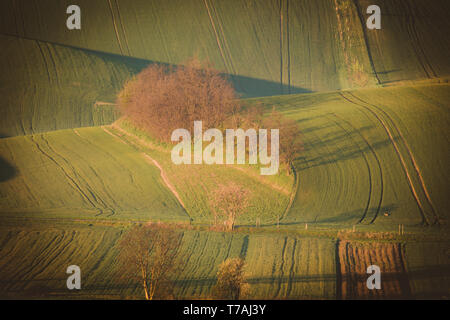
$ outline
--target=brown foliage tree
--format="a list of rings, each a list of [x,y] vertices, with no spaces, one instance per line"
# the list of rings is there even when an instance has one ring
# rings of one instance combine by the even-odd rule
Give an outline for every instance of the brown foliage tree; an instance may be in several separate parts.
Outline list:
[[[167,298],[171,292],[171,287],[170,276],[175,270],[177,263],[177,250],[181,241],[181,234],[171,227],[157,224],[152,224],[144,226],[137,226],[133,227],[123,235],[119,243],[119,252],[120,272],[122,277],[126,279],[132,279],[141,283],[143,287],[146,299],[151,300],[155,298]]]
[[[202,63],[195,58],[182,65],[175,67],[168,67],[161,65],[150,65],[134,78],[128,82],[118,96],[118,104],[122,114],[136,125],[150,133],[154,137],[166,142],[170,141],[171,133],[178,128],[185,128],[192,132],[194,120],[202,120],[204,130],[211,128],[221,128],[223,121],[240,110],[240,103],[230,82],[208,64]]]
[[[227,228],[229,231],[233,230],[236,219],[245,212],[249,205],[249,191],[238,185],[232,182],[227,185],[219,185],[216,190],[213,191],[211,195],[210,202],[215,219],[215,223],[217,224],[217,218],[224,217]]]
[[[245,263],[243,259],[239,258],[229,258],[222,263],[219,267],[217,275],[217,281],[216,285],[212,288],[213,296],[218,299],[224,299],[237,300],[243,297],[247,293],[248,289],[248,285],[245,281],[244,272]]]

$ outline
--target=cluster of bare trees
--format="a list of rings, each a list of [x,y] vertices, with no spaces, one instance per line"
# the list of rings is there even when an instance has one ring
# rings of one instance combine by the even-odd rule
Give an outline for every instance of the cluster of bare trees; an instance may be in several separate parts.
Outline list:
[[[285,117],[273,107],[269,115],[264,115],[265,107],[259,103],[258,105],[252,105],[242,109],[242,110],[237,116],[233,117],[231,125],[245,129],[252,128],[257,130],[260,128],[275,129],[279,129],[279,147],[280,163],[285,164],[288,174],[292,173],[293,162],[300,154],[303,149],[303,143],[299,126],[295,120]],[[268,148],[270,153],[270,135],[268,135]]]
[[[118,103],[122,114],[132,121],[136,125],[147,131],[155,138],[168,142],[170,141],[171,133],[178,128],[193,129],[193,121],[202,119],[204,128],[221,128],[224,120],[238,112],[241,106],[233,87],[219,72],[208,65],[200,62],[196,59],[192,59],[185,64],[175,67],[169,67],[161,65],[150,65],[134,78],[126,83],[118,98]]]
[[[132,121],[134,125],[146,131],[153,137],[165,142],[170,142],[171,133],[176,129],[180,128],[189,129],[192,134],[194,121],[199,120],[203,121],[203,131],[212,128],[224,129],[251,128],[256,130],[260,128],[271,129],[279,129],[280,143],[280,162],[285,164],[289,174],[292,162],[302,150],[302,144],[298,124],[293,120],[287,118],[273,110],[269,116],[263,116],[266,110],[263,105],[256,104],[244,106],[240,100],[232,85],[223,75],[208,64],[203,63],[196,59],[192,59],[183,65],[172,67],[161,65],[150,65],[134,78],[127,82],[118,97],[118,105],[123,116]]]

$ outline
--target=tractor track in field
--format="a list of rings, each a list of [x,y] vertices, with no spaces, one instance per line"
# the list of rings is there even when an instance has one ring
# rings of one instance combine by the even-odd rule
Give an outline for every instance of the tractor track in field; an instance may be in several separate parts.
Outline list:
[[[67,179],[71,182],[71,184],[74,188],[74,189],[78,191],[82,197],[84,199],[94,208],[99,211],[96,216],[100,215],[104,213],[103,209],[98,207],[95,203],[99,204],[95,196],[92,191],[88,187],[88,191],[94,199],[92,200],[89,196],[83,189],[80,184],[77,183],[76,178],[72,177],[63,166],[58,163],[50,154],[43,150],[43,149],[35,139],[34,136],[30,136],[31,141],[34,143],[39,151],[59,168]],[[49,145],[48,141],[44,139],[43,135],[40,137],[45,141],[48,146],[50,150],[53,150]],[[113,212],[115,210],[109,209]]]
[[[379,169],[380,187],[380,193],[379,200],[377,204],[377,209],[375,214],[369,222],[369,224],[373,224],[377,218],[381,209],[381,205],[383,200],[384,192],[384,183],[383,172],[382,168],[381,163],[375,150],[369,142],[361,133],[361,132],[348,121],[337,115],[334,112],[333,114],[335,117],[344,122],[356,132],[359,133],[358,134],[367,146],[372,154],[377,163],[378,171]],[[368,161],[364,154],[364,152],[360,149],[358,144],[358,148],[363,155],[365,161],[369,171],[371,190],[369,194],[373,193],[372,192],[372,180],[370,170],[370,166]],[[364,214],[358,223],[362,223],[365,218],[366,218],[371,200],[371,196],[370,194],[368,201]],[[337,121],[336,124],[342,128],[343,130],[347,132]]]
[[[72,244],[76,233],[77,232],[73,231],[69,234],[70,239],[65,238],[67,239],[62,238],[61,246],[56,247],[50,254],[51,255],[46,254],[45,257],[46,258],[50,256],[49,260],[45,262],[45,260],[41,262],[38,266],[39,266],[39,269],[34,268],[32,269],[33,273],[32,278],[36,278],[36,277],[47,269],[54,261],[58,259],[59,255],[61,255],[64,251],[68,247]],[[44,262],[46,263],[43,266],[42,262]]]
[[[217,20],[218,25],[221,33],[224,45],[224,48],[227,54],[227,57],[229,65],[230,65],[232,74],[237,75],[236,70],[234,66],[230,48],[223,28],[223,23],[222,23],[219,15],[212,1],[210,5],[211,7],[213,12]]]
[[[424,50],[422,45],[420,43],[419,36],[418,34],[414,17],[414,13],[411,7],[406,3],[405,8],[408,13],[407,18],[407,26],[406,26],[408,34],[410,38],[413,43],[412,47],[417,59],[425,74],[427,78],[438,77]]]
[[[51,75],[50,77],[49,67],[42,48],[40,43],[39,40],[35,40],[36,43],[38,47],[42,57],[45,67],[45,68],[48,78],[50,86],[52,84]]]
[[[117,10],[118,17],[121,27],[125,41],[125,44],[127,48],[128,54],[131,58],[133,56],[131,52],[130,47],[128,41],[128,39],[123,22],[123,21],[122,17],[120,13],[120,9],[118,0],[115,0],[115,2]]]
[[[419,167],[415,158],[413,154],[412,150],[404,136],[390,115],[381,108],[375,105],[371,104],[356,96],[350,92],[350,94],[356,99],[367,105],[372,107],[376,109],[384,115],[390,121],[392,126],[395,130],[401,139],[411,161],[420,183],[421,188],[431,209],[433,215],[435,219],[435,223],[439,224],[440,218],[431,199],[429,192],[427,188]]]
[[[46,47],[48,52],[48,55],[54,69],[55,77],[55,79],[58,85],[60,85],[59,77],[56,65],[54,58],[54,56],[51,50],[50,51],[50,46],[48,42],[45,42]]]
[[[109,213],[108,216],[115,215],[115,210],[106,203],[100,196],[95,194],[94,188],[89,185],[88,181],[79,174],[78,174],[76,169],[65,157],[60,154],[53,148],[45,137],[41,135],[42,140],[46,143],[48,148],[51,152],[59,157],[62,161],[66,163],[67,167],[69,167],[73,173],[76,179],[83,184],[98,206],[94,207],[101,209],[101,214],[105,213],[104,210],[110,211],[110,215]],[[98,176],[95,170],[94,173]]]
[[[351,99],[342,92],[339,93],[341,97],[347,101],[368,111],[376,118],[386,132],[397,155],[408,182],[409,187],[421,213],[422,219],[422,223],[426,225],[431,225],[425,209],[414,184],[412,177],[408,169],[406,161],[394,136],[389,128],[390,127],[383,118],[378,113],[383,114],[385,118],[389,120],[391,126],[397,133],[399,139],[407,151],[409,158],[413,166],[419,180],[419,184],[431,209],[433,216],[435,220],[432,224],[439,224],[439,217],[437,214],[428,192],[417,164],[410,148],[402,134],[391,117],[381,108],[367,102],[356,96],[352,93],[347,91],[346,94],[351,95]],[[376,109],[379,113],[376,112],[372,109]]]
[[[359,145],[351,135],[338,121],[334,121],[338,127],[340,127],[357,147],[363,158],[366,165],[368,171],[369,181],[369,193],[367,203],[362,216],[358,222],[358,224],[362,223],[366,218],[370,208],[370,204],[372,199],[373,189],[373,180],[371,167],[363,149]],[[377,209],[375,214],[369,222],[370,225],[375,221],[378,216],[380,210],[383,197],[383,175],[381,165],[377,155],[376,154],[374,149],[361,133],[348,121],[339,116],[334,113],[331,114],[341,121],[346,123],[350,127],[358,134],[367,146],[370,151],[376,160],[378,165],[380,181],[381,189],[379,200],[377,205]]]
[[[111,1],[112,0],[107,0],[107,1],[109,5],[110,10],[113,24],[117,41],[119,46],[120,51],[122,56],[124,55],[124,51],[120,40],[120,37],[115,19],[113,7]]]
[[[116,201],[114,196],[112,196],[108,190],[107,186],[105,184],[104,180],[98,173],[94,166],[89,165],[89,169],[94,173],[95,177],[97,177],[103,188],[103,190],[111,202],[113,206],[107,206],[105,202],[102,199],[102,203],[105,203],[105,205],[111,212],[108,216],[114,215],[116,211],[112,208],[119,208],[119,204]],[[74,133],[87,145],[95,149],[98,149],[98,145],[95,144],[87,138],[82,136],[76,129],[74,129]],[[117,162],[117,159],[109,152],[102,150],[100,151],[104,153],[110,157],[113,161]]]
[[[144,158],[149,162],[154,164],[160,171],[160,175],[166,186],[172,193],[179,202],[185,211],[186,211],[186,209],[185,205],[182,200],[175,188],[171,183],[166,174],[164,170],[158,162],[147,154],[144,153]]]
[[[280,88],[281,94],[283,91],[283,21],[282,4],[282,0],[279,0],[279,17],[280,15],[279,24],[279,35],[280,43],[279,47],[280,61]]]
[[[286,296],[289,297],[291,293],[293,280],[295,276],[295,271],[294,273],[295,267],[295,256],[297,245],[298,242],[296,238],[293,238],[294,242],[292,251],[291,262],[288,279],[288,283],[287,287]]]
[[[359,145],[353,138],[349,132],[337,121],[336,120],[332,120],[341,130],[345,132],[345,135],[349,138],[352,143],[352,144],[356,145],[360,154],[361,154],[364,161],[366,165],[369,181],[369,186],[368,197],[367,201],[362,217],[358,220],[358,224],[360,224],[366,217],[370,206],[372,195],[372,186],[373,188],[372,173],[371,168],[368,160],[365,154],[362,150]],[[333,116],[339,119],[340,119],[336,114],[332,113]]]
[[[286,37],[287,57],[287,64],[288,90],[288,94],[291,94],[291,70],[290,51],[290,41],[289,14],[289,0],[286,0]]]
[[[281,261],[279,269],[280,270],[280,274],[278,278],[278,283],[276,291],[273,297],[274,298],[278,297],[279,294],[281,290],[281,288],[283,281],[283,270],[285,262],[285,254],[288,238],[289,237],[284,237],[284,242],[283,247],[281,253]],[[276,262],[277,261],[273,262],[276,263]]]
[[[222,57],[222,58],[225,68],[231,71],[231,67],[228,65],[227,60],[222,47],[219,35],[212,16],[211,11],[208,5],[207,0],[203,0],[210,20],[211,25],[213,29],[217,44]]]

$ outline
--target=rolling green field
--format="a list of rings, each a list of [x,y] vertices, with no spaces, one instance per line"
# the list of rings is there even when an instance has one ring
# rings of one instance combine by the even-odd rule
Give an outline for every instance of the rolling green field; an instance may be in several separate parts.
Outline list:
[[[447,191],[450,186],[448,181],[449,171],[447,163],[450,156],[447,146],[450,139],[448,128],[450,121],[450,111],[448,103],[450,96],[450,86],[446,84],[411,86],[276,97],[259,100],[270,106],[276,105],[278,110],[299,122],[305,144],[305,151],[296,161],[295,166],[300,179],[299,188],[293,205],[282,221],[287,224],[314,223],[345,225],[368,224],[383,226],[440,224],[448,227],[448,203]]]
[[[128,219],[141,221],[156,220],[167,220],[188,221],[189,217],[162,180],[158,168],[148,164],[142,154],[128,146],[118,142],[100,128],[78,128],[80,129],[57,131],[50,133],[0,139],[2,161],[11,164],[10,180],[0,182],[1,206],[1,217],[27,217],[61,219]]]
[[[11,297],[30,296],[36,298],[42,297],[103,298],[107,297],[138,298],[142,297],[142,289],[138,284],[121,279],[118,270],[116,245],[122,232],[120,228],[79,226],[55,226],[50,229],[42,229],[36,226],[5,230],[2,227],[0,256],[1,266],[0,280],[1,284],[0,297]],[[179,298],[208,298],[216,276],[218,265],[229,257],[244,257],[248,263],[246,271],[251,288],[248,298],[332,298],[335,284],[334,245],[331,240],[321,239],[296,238],[285,236],[261,236],[255,235],[185,231],[180,249],[180,257],[183,261],[175,279],[175,295]],[[83,272],[83,290],[77,293],[67,291],[65,285],[67,263],[79,265]],[[284,250],[278,251],[280,245]],[[308,258],[300,259],[303,255]]]
[[[0,239],[0,294],[0,298],[93,299],[143,299],[143,292],[139,284],[120,277],[116,246],[123,232],[122,228],[55,223],[51,226],[28,222],[20,226],[1,226]],[[211,289],[215,282],[218,265],[227,258],[244,257],[246,262],[245,274],[249,285],[248,299],[339,299],[339,269],[336,265],[337,246],[334,239],[299,237],[280,234],[264,235],[240,233],[223,233],[199,231],[184,231],[179,256],[182,262],[174,279],[174,297],[180,299],[199,299],[211,297]],[[413,296],[419,298],[448,298],[448,282],[450,278],[450,264],[447,247],[440,242],[411,242],[406,244],[404,256],[409,282]],[[70,291],[66,289],[66,267],[71,264],[79,265],[82,271],[82,291]],[[385,257],[372,257],[378,264]],[[389,266],[391,261],[384,260]]]
[[[450,75],[449,1],[395,0],[226,0],[132,0],[77,1],[82,11],[82,30],[68,31],[66,8],[73,2],[66,0],[0,0],[0,189],[0,298],[143,299],[141,285],[118,277],[117,244],[128,225],[151,222],[178,223],[184,238],[178,252],[182,262],[175,278],[175,298],[210,299],[219,264],[229,257],[244,257],[250,299],[336,299],[368,296],[362,283],[351,282],[364,276],[367,263],[378,262],[394,275],[389,285],[396,297],[381,292],[378,298],[406,297],[449,299],[450,293],[449,199]],[[258,168],[247,165],[173,165],[168,145],[159,144],[121,118],[114,101],[123,84],[152,62],[176,66],[193,57],[209,61],[230,80],[246,103],[261,103],[269,111],[274,108],[299,123],[305,149],[294,163],[295,175],[260,176]],[[218,185],[234,182],[250,190],[250,207],[236,222],[238,230],[220,233],[209,228],[214,219],[210,206],[211,193]],[[366,7],[377,3],[382,9],[382,30],[369,30],[365,27]],[[82,269],[82,291],[76,292],[66,289],[66,268],[73,263]],[[400,224],[406,228],[406,235],[398,235]]]
[[[294,177],[262,178],[257,170],[250,168],[198,165],[194,171],[189,165],[177,166],[172,163],[170,157],[170,149],[154,150],[138,144],[134,138],[119,136],[122,132],[112,128],[91,127],[56,131],[48,133],[0,139],[0,157],[7,166],[2,167],[2,174],[7,181],[0,181],[0,194],[2,199],[0,210],[2,217],[29,217],[63,219],[100,219],[149,221],[147,220],[178,221],[190,221],[209,224],[213,221],[209,200],[211,193],[218,184],[226,184],[232,181],[251,190],[251,201],[248,213],[236,221],[241,224],[255,225],[258,217],[261,224],[274,224],[287,208]],[[168,179],[166,183],[153,159],[164,168],[164,176]],[[166,184],[172,185],[181,200],[180,202]]]
[[[214,220],[209,200],[217,185],[226,185],[232,182],[237,184],[250,191],[250,203],[246,213],[237,219],[237,224],[255,226],[257,219],[261,225],[274,225],[290,206],[290,200],[294,194],[295,180],[293,176],[287,176],[285,171],[273,176],[260,176],[259,169],[248,165],[208,165],[204,164],[198,165],[176,165],[172,163],[170,154],[171,146],[155,146],[155,141],[150,138],[142,130],[134,129],[127,121],[119,120],[111,127],[105,129],[117,137],[119,141],[126,143],[149,156],[149,164],[154,159],[162,166],[165,174],[178,193],[182,202],[194,223],[210,223]]]
[[[0,76],[0,87],[2,116],[0,120],[0,136],[5,137],[50,131],[54,130],[106,124],[114,121],[117,117],[117,112],[112,105],[107,104],[115,101],[115,96],[126,79],[142,69],[148,63],[133,59],[129,59],[108,54],[87,51],[51,43],[0,35],[0,44],[2,48],[0,55],[0,67],[3,71]]]
[[[234,0],[230,1],[190,0],[153,1],[143,0],[126,1],[122,0],[78,1],[83,16],[81,30],[70,31],[65,26],[69,1],[22,1],[5,0],[0,3],[0,29],[2,49],[2,108],[7,115],[1,119],[2,135],[7,136],[104,123],[112,119],[110,115],[102,115],[97,121],[88,110],[97,101],[114,102],[114,95],[125,79],[138,72],[148,63],[154,62],[177,65],[194,56],[209,60],[218,69],[230,76],[237,90],[245,97],[253,97],[394,84],[412,80],[449,76],[450,70],[446,53],[450,50],[450,41],[440,35],[450,31],[450,23],[444,14],[450,10],[447,0],[434,0],[431,5],[420,0],[376,1],[383,9],[382,30],[368,30],[364,27],[366,16],[365,9],[371,1],[361,0],[336,2],[332,0],[305,1],[277,0],[262,1]],[[57,112],[48,113],[50,106],[58,107]],[[125,59],[125,56],[146,60]]]
[[[209,298],[218,265],[228,257],[245,256],[251,298],[296,299],[332,299],[340,297],[339,269],[336,264],[336,238],[328,236],[318,238],[276,233],[276,216],[282,216],[280,224],[283,228],[303,229],[306,222],[319,235],[321,230],[346,229],[360,225],[371,231],[394,231],[399,223],[415,228],[439,222],[441,232],[448,231],[445,192],[448,186],[447,150],[441,146],[447,145],[449,116],[446,100],[449,94],[448,84],[424,85],[273,97],[258,100],[270,108],[275,104],[278,110],[299,121],[306,149],[295,164],[299,187],[293,186],[293,177],[277,176],[263,180],[253,168],[235,166],[227,167],[200,165],[194,171],[188,166],[173,166],[167,147],[157,145],[141,132],[120,121],[111,126],[74,129],[0,139],[0,155],[4,163],[0,185],[3,228],[0,261],[4,297],[89,298],[141,298],[143,293],[138,285],[115,278],[115,245],[123,231],[121,227],[102,227],[97,224],[130,221],[176,221],[204,225],[213,221],[208,202],[209,191],[219,183],[234,181],[253,191],[252,207],[236,222],[242,227],[255,225],[256,218],[260,218],[264,233],[225,233],[206,231],[184,231],[183,243],[179,250],[181,258],[186,261],[175,277],[175,296],[187,298]],[[449,291],[432,284],[449,280],[448,242],[441,240],[432,242],[406,241],[404,267],[407,271],[411,297],[446,297]],[[86,270],[85,289],[80,295],[64,291],[64,265],[73,259]],[[48,221],[38,228],[25,228],[33,219]],[[157,161],[179,198],[171,190],[153,160]],[[293,191],[295,196],[288,212],[289,198]],[[72,224],[85,220],[85,225]],[[366,101],[377,101],[376,105]]]

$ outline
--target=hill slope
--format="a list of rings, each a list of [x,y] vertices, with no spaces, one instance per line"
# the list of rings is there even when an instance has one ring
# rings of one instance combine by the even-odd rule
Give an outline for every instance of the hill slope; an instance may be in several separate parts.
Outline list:
[[[210,202],[211,192],[215,191],[218,185],[226,185],[233,182],[250,191],[250,204],[246,214],[237,220],[237,224],[255,225],[258,220],[262,224],[274,224],[287,208],[294,179],[282,175],[274,177],[260,177],[258,169],[241,166],[232,167],[220,165],[174,165],[171,160],[170,149],[148,148],[144,142],[138,141],[132,136],[125,135],[116,127],[98,127],[63,130],[40,134],[0,139],[0,158],[3,164],[1,169],[0,194],[2,201],[0,205],[0,217],[24,217],[49,218],[125,220],[130,219],[140,221],[157,220],[188,221],[192,218],[195,223],[209,224],[214,220]]]
[[[359,224],[372,224],[388,226],[395,226],[400,223],[410,225],[444,223],[448,218],[448,196],[450,172],[447,163],[450,155],[447,147],[450,139],[448,128],[450,124],[450,110],[448,104],[450,96],[450,85],[442,84],[347,91],[317,94],[273,97],[259,100],[270,106],[275,105],[282,113],[299,121],[305,144],[305,151],[295,164],[300,183],[296,198],[291,209],[284,219],[285,223]]]
[[[444,35],[450,31],[450,23],[445,15],[450,9],[449,1],[437,0],[425,3],[420,0],[376,0],[325,0],[309,1],[271,0],[267,1],[243,0],[219,1],[207,0],[135,1],[115,0],[93,1],[82,0],[78,1],[82,14],[82,30],[69,31],[65,26],[67,17],[66,11],[69,1],[16,1],[8,0],[1,3],[0,33],[13,35],[146,59],[157,62],[178,64],[195,55],[213,62],[217,68],[233,77],[238,90],[249,96],[256,96],[329,90],[361,86],[368,86],[408,79],[418,79],[444,76],[450,74],[450,64],[446,56],[450,49],[450,40]],[[382,10],[382,30],[368,30],[365,25],[368,17],[365,11],[368,5],[378,4]]]
[[[124,81],[140,70],[148,63],[135,59],[129,59],[107,54],[86,51],[50,43],[0,35],[0,44],[2,48],[0,55],[0,68],[2,72],[0,76],[0,108],[2,116],[0,120],[0,135],[4,137],[49,131],[54,130],[111,123],[117,117],[112,106],[101,102],[114,102],[116,94],[120,89]]]
[[[142,153],[137,152],[132,148],[119,142],[100,128],[79,128],[81,129],[57,131],[45,134],[0,139],[0,156],[9,167],[1,167],[4,178],[0,183],[0,196],[2,200],[0,207],[1,217],[25,217],[71,219],[130,220],[141,221],[156,220],[189,221],[189,217],[164,182],[159,169],[153,165],[149,165]]]

